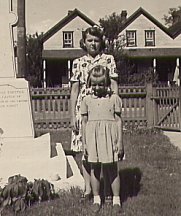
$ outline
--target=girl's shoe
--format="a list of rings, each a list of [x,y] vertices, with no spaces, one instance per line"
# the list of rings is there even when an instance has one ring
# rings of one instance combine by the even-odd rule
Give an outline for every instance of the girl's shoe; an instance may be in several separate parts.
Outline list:
[[[82,194],[81,199],[81,203],[83,203],[91,201],[91,200],[93,197],[92,193],[88,194]]]

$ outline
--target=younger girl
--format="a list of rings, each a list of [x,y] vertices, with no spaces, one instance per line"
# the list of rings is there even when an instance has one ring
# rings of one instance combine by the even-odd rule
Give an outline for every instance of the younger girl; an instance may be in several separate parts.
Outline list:
[[[101,165],[103,170],[103,179],[104,177],[104,173],[108,174],[109,181],[111,182],[111,186],[113,195],[113,207],[114,215],[119,212],[121,208],[120,197],[120,180],[118,168],[117,164],[118,160],[122,159],[124,154],[123,148],[122,133],[122,125],[121,114],[122,102],[119,96],[113,93],[109,87],[110,85],[109,71],[107,67],[103,65],[97,65],[93,67],[89,73],[88,85],[91,89],[92,94],[85,96],[83,100],[81,105],[82,125],[82,132],[84,152],[88,159],[88,161],[91,165],[91,182],[92,190],[94,197],[92,209],[95,212],[99,211],[101,206],[101,201],[99,192],[100,188],[100,179]]]

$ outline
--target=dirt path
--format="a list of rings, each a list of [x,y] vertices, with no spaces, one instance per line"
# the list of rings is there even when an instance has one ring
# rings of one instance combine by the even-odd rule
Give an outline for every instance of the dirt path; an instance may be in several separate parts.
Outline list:
[[[181,150],[181,132],[166,131],[164,131],[164,134],[169,137],[171,143],[175,145],[176,146]]]

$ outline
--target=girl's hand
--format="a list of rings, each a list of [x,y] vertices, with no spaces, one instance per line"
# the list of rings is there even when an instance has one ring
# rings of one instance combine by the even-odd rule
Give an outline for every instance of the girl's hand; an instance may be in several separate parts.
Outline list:
[[[119,161],[123,160],[124,156],[124,149],[123,148],[119,150],[118,153],[118,159]]]
[[[122,145],[121,144],[119,145],[115,145],[114,149],[114,153],[115,151],[118,155],[118,160],[122,160],[124,157],[124,149]]]
[[[71,119],[71,127],[75,134],[78,135],[79,131],[78,124],[77,120],[75,116],[74,115]]]
[[[87,162],[88,159],[88,153],[86,147],[84,147],[84,153],[83,151],[84,158]]]

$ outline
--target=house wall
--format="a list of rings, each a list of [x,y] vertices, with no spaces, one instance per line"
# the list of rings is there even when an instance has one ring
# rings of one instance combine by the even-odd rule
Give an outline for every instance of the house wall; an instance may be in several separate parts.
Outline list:
[[[120,34],[121,35],[126,35],[126,30],[136,30],[136,33],[137,47],[150,49],[150,47],[145,47],[145,30],[155,30],[155,48],[167,48],[180,47],[181,41],[181,35],[173,39],[167,34],[163,31],[156,25],[152,22],[146,17],[144,15],[140,15],[137,19],[134,20],[131,24],[127,26],[127,28],[123,30]],[[128,49],[135,49],[135,47],[128,47]],[[152,48],[154,48],[153,46]]]
[[[63,49],[63,31],[73,31],[74,48],[80,48],[80,43],[79,45],[80,40],[82,37],[82,31],[89,27],[90,25],[79,17],[77,17],[72,20],[72,21],[67,24],[60,30],[50,38],[44,43],[44,49],[47,50],[56,50],[65,49],[64,47]],[[65,48],[67,49],[69,48]]]

